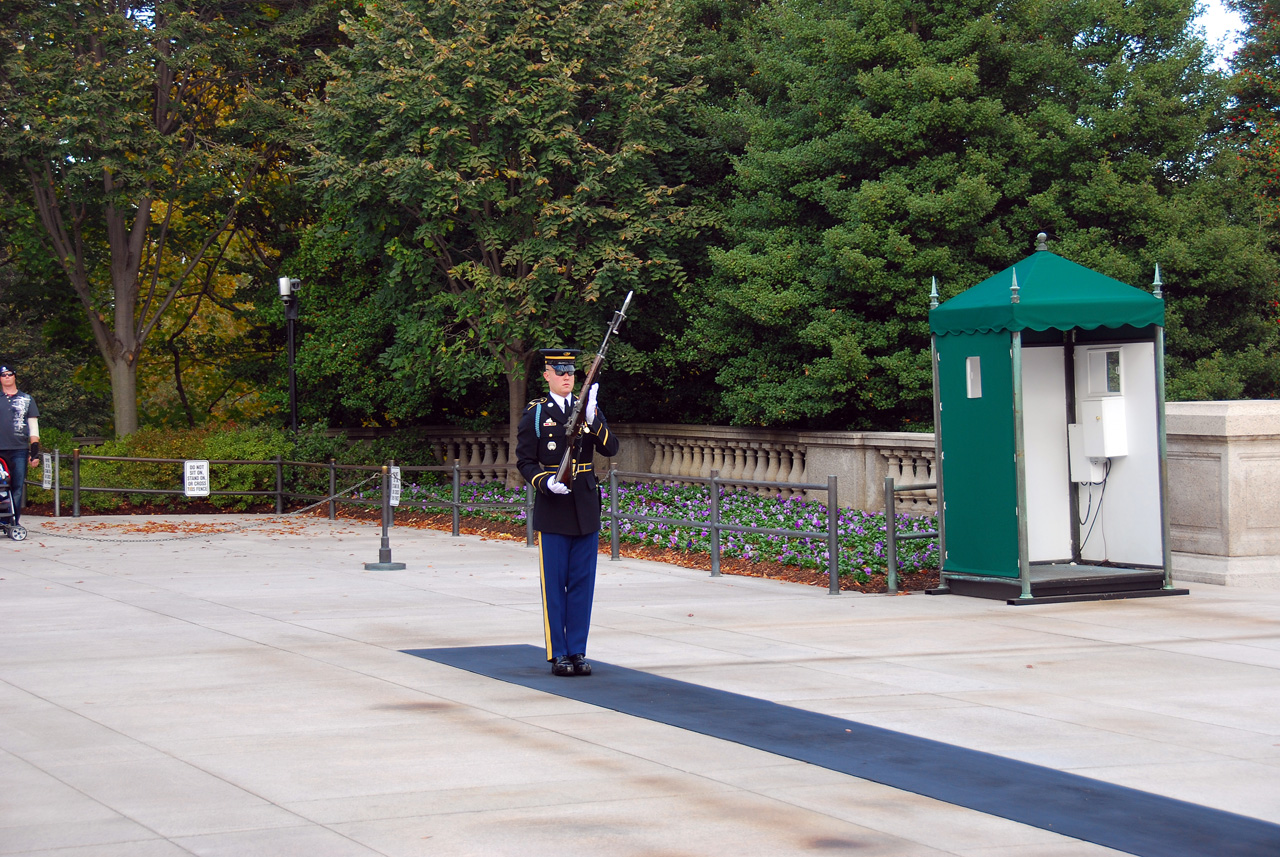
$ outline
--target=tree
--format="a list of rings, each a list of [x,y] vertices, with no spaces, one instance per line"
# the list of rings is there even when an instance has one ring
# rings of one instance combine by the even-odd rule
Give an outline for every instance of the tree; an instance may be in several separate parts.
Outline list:
[[[1230,112],[1233,136],[1241,151],[1244,170],[1254,186],[1260,205],[1259,216],[1267,224],[1274,225],[1280,216],[1280,5],[1273,0],[1229,0],[1229,6],[1242,15],[1246,28],[1240,49],[1232,59],[1234,104]]]
[[[724,418],[744,424],[893,429],[928,423],[930,396],[926,313],[929,277],[937,275],[947,297],[1030,253],[1038,230],[1050,232],[1055,252],[1129,282],[1149,282],[1152,265],[1180,246],[1174,297],[1192,294],[1205,278],[1207,254],[1187,252],[1205,223],[1191,208],[1215,159],[1222,82],[1210,71],[1204,44],[1190,30],[1191,0],[1150,0],[1121,6],[1090,0],[1065,6],[1020,1],[995,7],[965,0],[925,6],[905,0],[791,0],[764,4],[740,32],[733,50],[751,66],[732,100],[714,110],[725,144],[737,147],[726,248],[714,254],[709,296],[687,342],[719,369]]]
[[[22,271],[10,260],[0,261],[0,328],[4,333],[0,361],[16,369],[21,388],[35,397],[42,413],[42,425],[46,428],[55,428],[75,434],[94,434],[100,431],[109,413],[107,397],[87,388],[81,381],[80,368],[64,353],[51,347],[44,330],[50,319],[38,298],[21,287]]]
[[[143,350],[190,278],[236,241],[238,210],[256,200],[264,183],[272,182],[282,150],[279,110],[271,103],[301,79],[290,59],[290,27],[303,30],[314,23],[314,4],[303,3],[151,2],[51,3],[11,0],[0,18],[0,160],[9,176],[17,176],[38,211],[48,247],[79,300],[110,375],[116,434],[128,434],[138,426],[137,370]]]
[[[681,123],[696,92],[668,0],[642,0],[626,4],[543,0],[439,2],[382,2],[365,6],[363,17],[348,15],[342,27],[352,46],[327,58],[331,77],[323,97],[307,105],[314,136],[308,175],[328,212],[339,212],[354,247],[380,259],[382,285],[396,293],[395,344],[380,358],[384,367],[411,389],[433,387],[457,398],[500,377],[506,379],[510,445],[525,403],[528,373],[540,346],[579,344],[591,348],[626,290],[645,292],[677,288],[685,278],[673,248],[695,231],[699,221],[663,168],[681,140]],[[625,369],[638,356],[620,343],[610,362]]]

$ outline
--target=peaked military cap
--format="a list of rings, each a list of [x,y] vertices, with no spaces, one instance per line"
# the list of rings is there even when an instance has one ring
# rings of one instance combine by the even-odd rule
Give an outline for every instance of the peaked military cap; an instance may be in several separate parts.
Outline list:
[[[563,348],[556,349],[541,349],[540,352],[543,356],[546,366],[562,373],[576,371],[576,356],[581,353],[581,349]]]

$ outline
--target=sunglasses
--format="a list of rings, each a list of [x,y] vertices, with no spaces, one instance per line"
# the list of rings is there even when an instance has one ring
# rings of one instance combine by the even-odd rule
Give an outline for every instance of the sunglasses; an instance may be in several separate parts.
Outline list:
[[[550,367],[555,374],[555,375],[563,377],[564,376],[574,375],[576,370],[572,369],[567,370],[563,370],[554,367]]]
[[[9,377],[14,376],[15,373],[11,371],[7,371],[9,372],[0,372],[0,377]]]

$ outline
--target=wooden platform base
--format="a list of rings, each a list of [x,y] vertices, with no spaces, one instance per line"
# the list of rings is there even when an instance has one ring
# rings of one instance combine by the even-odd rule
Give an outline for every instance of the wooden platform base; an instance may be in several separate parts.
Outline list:
[[[932,595],[951,594],[1002,600],[1011,605],[1020,605],[1180,595],[1190,594],[1188,589],[1164,589],[1164,572],[1159,569],[1140,569],[1090,565],[1048,564],[1031,566],[1031,598],[1023,598],[1021,580],[1010,578],[945,574],[944,586],[926,591]]]

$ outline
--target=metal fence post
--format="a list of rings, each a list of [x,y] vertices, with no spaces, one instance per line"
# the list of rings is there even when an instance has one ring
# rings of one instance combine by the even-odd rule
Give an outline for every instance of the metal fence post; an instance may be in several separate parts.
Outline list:
[[[620,535],[619,531],[620,523],[618,519],[618,484],[616,463],[611,463],[609,482],[610,505],[611,555],[611,561],[618,561],[620,557]]]
[[[712,470],[710,474],[710,524],[711,546],[711,577],[721,576],[720,516],[720,509],[719,470]]]
[[[73,451],[72,474],[73,509],[72,516],[77,518],[80,517],[80,450],[77,446]]]
[[[454,459],[452,474],[452,535],[457,538],[460,534],[460,464],[459,459]]]
[[[336,519],[336,459],[330,457],[329,462],[329,487],[328,494],[329,498],[328,507],[328,518],[332,521]]]
[[[889,594],[896,594],[898,589],[897,572],[897,543],[895,479],[891,476],[886,476],[884,484],[885,515],[886,523],[886,566],[887,590]]]
[[[838,553],[838,504],[837,477],[829,474],[828,482],[828,550],[829,593],[837,596],[840,592]]]
[[[53,476],[54,518],[60,517],[60,451],[56,446],[53,451]]]
[[[393,522],[391,506],[389,485],[390,481],[390,465],[383,465],[382,470],[381,490],[382,496],[382,530],[378,561],[374,563],[364,563],[365,570],[399,570],[407,568],[404,563],[392,561],[389,537],[389,530]]]
[[[283,469],[282,456],[278,455],[275,457],[276,479],[276,514],[281,514],[283,511]]]

